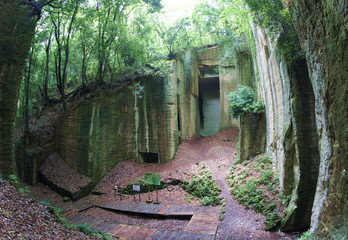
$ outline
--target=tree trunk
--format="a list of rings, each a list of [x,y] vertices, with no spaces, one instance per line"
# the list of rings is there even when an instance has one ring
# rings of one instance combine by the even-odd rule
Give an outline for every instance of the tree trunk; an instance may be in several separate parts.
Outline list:
[[[51,42],[52,32],[50,32],[50,37],[49,37],[47,46],[45,47],[46,57],[45,77],[44,84],[44,89],[43,93],[44,97],[43,96],[45,105],[46,104],[49,104],[48,86],[49,76],[49,66],[50,54],[50,50]]]
[[[21,0],[13,0],[11,1],[2,1],[0,4],[0,37],[1,35],[0,44],[0,175],[6,177],[12,174],[16,174],[15,154],[14,143],[14,131],[18,97],[26,59],[28,54],[40,12],[36,9],[28,5],[20,5]]]
[[[29,119],[30,115],[29,108],[30,88],[30,83],[32,68],[33,57],[34,51],[34,46],[35,46],[34,42],[33,42],[29,56],[29,59],[27,71],[27,75],[25,79],[25,89],[24,96],[25,94],[24,115],[24,130],[25,140],[26,138],[25,144],[28,144],[29,128]]]

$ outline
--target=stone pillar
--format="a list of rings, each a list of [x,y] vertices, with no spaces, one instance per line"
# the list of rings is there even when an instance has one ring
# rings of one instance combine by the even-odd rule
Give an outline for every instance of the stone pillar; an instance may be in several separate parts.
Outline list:
[[[240,157],[241,161],[245,161],[250,157],[265,151],[266,139],[266,120],[264,112],[260,114],[254,113],[248,113],[240,116]]]

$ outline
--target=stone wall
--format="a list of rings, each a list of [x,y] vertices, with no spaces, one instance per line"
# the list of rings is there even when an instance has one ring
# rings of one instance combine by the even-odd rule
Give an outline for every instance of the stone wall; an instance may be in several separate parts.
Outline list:
[[[157,163],[163,163],[171,160],[175,155],[178,145],[177,116],[176,82],[174,78],[158,77],[141,77],[128,86],[117,90],[107,90],[100,92],[98,96],[90,100],[79,103],[69,109],[63,117],[56,131],[56,142],[57,150],[67,164],[77,172],[91,178],[94,183],[98,181],[120,161],[136,158],[144,159],[142,154],[152,153],[158,156]]]
[[[177,80],[178,107],[180,123],[180,136],[184,138],[191,138],[200,136],[200,129],[199,106],[198,99],[199,95],[198,82],[198,72],[199,74],[197,59],[194,51],[189,51],[184,53],[179,54],[176,60],[175,69],[174,73]]]
[[[308,0],[293,0],[289,5],[290,12],[297,32],[302,42],[302,46],[306,53],[307,63],[315,97],[315,109],[317,132],[319,140],[320,158],[320,168],[311,220],[311,235],[319,234],[320,238],[334,233],[333,228],[341,229],[342,235],[346,234],[348,214],[347,204],[348,192],[348,121],[348,67],[348,29],[347,25],[348,13],[348,1],[325,0],[321,1]],[[339,238],[338,236],[332,238]]]
[[[240,141],[240,158],[241,162],[247,160],[251,157],[259,154],[265,152],[266,136],[265,137],[266,129],[266,120],[264,112],[260,114],[254,113],[247,113],[240,116],[240,135],[239,133]]]
[[[318,136],[316,133],[316,122],[314,98],[314,94],[307,69],[306,61],[301,60],[291,63],[287,63],[276,44],[272,44],[264,30],[263,30],[253,24],[253,29],[257,50],[257,61],[262,89],[261,89],[266,108],[267,134],[267,152],[272,157],[275,168],[279,174],[280,178],[280,186],[286,196],[291,195],[291,199],[287,211],[287,215],[282,225],[282,230],[295,230],[309,227],[311,214],[318,175],[319,161]]]
[[[220,94],[221,103],[220,104],[220,131],[224,130],[231,127],[238,127],[239,123],[238,119],[233,118],[229,113],[229,107],[228,94],[238,89],[238,85],[243,85],[247,86],[254,87],[254,76],[252,66],[252,60],[247,47],[248,46],[240,45],[236,53],[232,58],[224,59],[226,53],[223,48],[220,52],[221,60],[219,63]]]
[[[183,53],[178,54],[175,63],[175,78],[177,78],[178,88],[178,107],[180,126],[180,136],[184,138],[200,137],[200,129],[199,90],[199,83],[200,79],[212,77],[219,78],[220,96],[219,130],[220,132],[228,128],[239,126],[238,120],[231,117],[229,113],[228,103],[228,94],[234,91],[241,85],[253,86],[254,81],[252,61],[246,46],[240,46],[239,50],[235,53],[233,58],[220,61],[226,55],[225,48],[212,47],[204,49],[198,49]]]
[[[68,110],[62,117],[60,124],[56,130],[56,144],[57,150],[65,162],[74,170],[97,181],[116,165],[120,161],[137,157],[135,136],[136,132],[135,121],[135,105],[134,88],[131,86],[118,90],[106,90],[98,96],[90,100],[81,102]]]
[[[137,109],[139,113],[138,136],[138,152],[147,153],[154,153],[158,154],[158,163],[164,163],[173,159],[176,153],[178,146],[177,95],[176,81],[174,77],[166,78],[157,78],[153,79],[149,78],[144,78],[139,82],[142,87],[143,85],[143,93],[139,94]]]

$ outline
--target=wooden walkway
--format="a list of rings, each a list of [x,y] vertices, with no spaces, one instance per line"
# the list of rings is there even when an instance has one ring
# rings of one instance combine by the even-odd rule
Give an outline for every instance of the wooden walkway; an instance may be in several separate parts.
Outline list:
[[[183,206],[160,205],[129,203],[123,202],[96,204],[89,202],[77,201],[71,209],[67,209],[63,212],[69,221],[75,224],[89,224],[93,230],[105,233],[111,236],[126,240],[143,240],[147,239],[154,240],[174,240],[178,239],[201,240],[210,240],[214,239],[219,223],[219,213],[214,212],[214,209],[209,207]],[[119,212],[125,212],[129,213],[150,215],[171,216],[186,216],[191,218],[184,231],[165,231],[157,229],[147,228],[103,221],[81,214],[81,212],[91,207],[96,207]]]

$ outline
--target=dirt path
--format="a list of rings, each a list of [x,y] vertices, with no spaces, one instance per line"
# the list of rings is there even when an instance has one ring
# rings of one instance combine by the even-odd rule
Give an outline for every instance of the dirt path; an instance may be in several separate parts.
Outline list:
[[[222,190],[221,196],[226,200],[224,219],[219,225],[215,239],[221,240],[230,239],[237,239],[241,240],[250,239],[294,239],[296,237],[279,232],[269,232],[264,230],[264,218],[262,215],[247,209],[234,200],[229,193],[229,187],[225,178],[229,172],[230,166],[234,164],[234,159],[237,155],[236,144],[238,136],[238,128],[232,128],[212,136],[189,140],[183,140],[174,159],[170,162],[163,164],[149,164],[139,163],[133,160],[120,163],[95,187],[94,191],[106,193],[102,195],[90,195],[83,199],[93,202],[108,202],[112,201],[116,202],[121,200],[115,195],[114,188],[115,184],[125,185],[134,179],[143,177],[145,172],[160,173],[162,181],[166,181],[172,178],[183,180],[190,180],[193,174],[198,172],[198,169],[205,164],[212,172],[214,178]],[[180,186],[174,186],[171,190],[165,189],[160,191],[160,200],[162,204],[173,205],[189,205],[196,206],[200,204],[197,198],[188,203],[185,198],[187,194],[182,190]],[[45,187],[39,185],[33,188],[39,200],[43,196],[47,198],[52,195],[56,203],[63,206],[70,204],[62,201],[62,197],[58,197]],[[110,222],[121,223],[117,218],[124,218],[120,215],[112,214],[95,209],[88,214],[97,216],[102,219],[109,219]],[[133,196],[125,196],[122,201],[131,203],[134,202]],[[141,225],[141,222],[136,219],[130,218],[133,225]],[[145,203],[148,194],[143,193],[141,199],[141,203]],[[170,222],[167,225],[162,222],[163,226],[169,229],[174,224]],[[151,192],[151,197],[153,200],[156,192]],[[156,224],[154,219],[153,224],[149,223],[153,228]],[[221,211],[219,206],[215,208],[217,212]],[[145,221],[152,221],[150,218]],[[180,222],[177,223],[180,229]]]
[[[236,140],[238,136],[237,129],[231,129],[216,135],[196,140],[190,142],[190,150],[196,153],[195,160],[205,164],[209,167],[213,174],[214,179],[222,190],[221,196],[225,199],[226,203],[224,219],[220,224],[215,239],[223,240],[230,239],[280,239],[295,239],[295,237],[287,235],[281,232],[270,232],[264,230],[264,216],[246,208],[240,205],[229,193],[229,187],[226,179],[230,166],[233,165],[234,159],[236,155]]]

